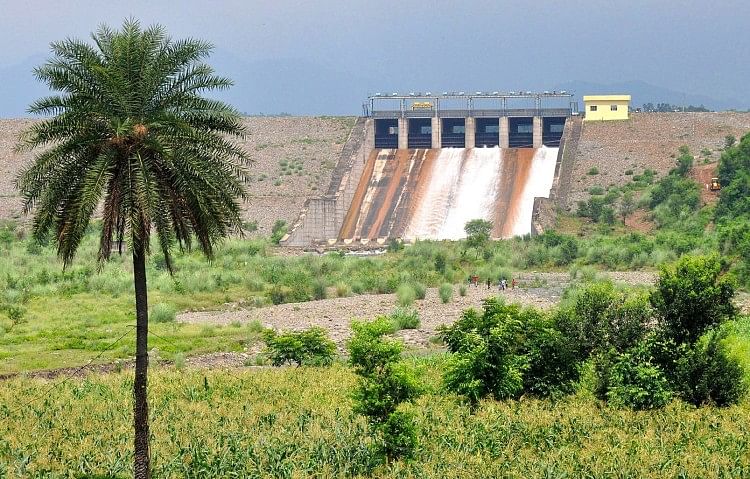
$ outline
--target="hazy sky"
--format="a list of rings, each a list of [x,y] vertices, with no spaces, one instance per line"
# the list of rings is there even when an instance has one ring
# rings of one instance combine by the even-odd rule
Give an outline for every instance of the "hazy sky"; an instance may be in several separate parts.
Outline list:
[[[343,0],[303,1],[190,0],[177,2],[130,0],[126,2],[96,1],[0,0],[0,91],[0,116],[7,97],[34,96],[31,76],[22,75],[48,55],[48,43],[69,36],[85,38],[102,22],[118,27],[124,18],[134,16],[146,24],[161,22],[174,37],[194,36],[215,43],[214,67],[237,82],[230,98],[242,111],[289,111],[293,113],[357,112],[366,94],[381,90],[481,90],[546,89],[572,81],[609,83],[638,80],[686,93],[741,101],[740,107],[750,107],[750,3],[746,0],[657,0],[601,1],[597,0],[473,1]]]

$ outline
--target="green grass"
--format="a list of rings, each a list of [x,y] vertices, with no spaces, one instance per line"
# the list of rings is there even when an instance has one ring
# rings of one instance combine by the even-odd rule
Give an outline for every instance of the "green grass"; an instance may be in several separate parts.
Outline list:
[[[412,361],[427,392],[416,403],[405,408],[415,414],[420,444],[413,460],[378,464],[363,418],[352,413],[351,396],[356,376],[346,367],[218,371],[153,370],[150,380],[152,459],[155,478],[200,477],[310,477],[333,478],[356,477],[394,478],[561,477],[747,477],[750,473],[750,457],[747,450],[750,434],[746,425],[750,410],[749,401],[724,409],[690,407],[676,401],[662,410],[643,412],[611,409],[583,393],[555,401],[526,398],[520,401],[482,401],[474,414],[454,396],[443,393],[440,382],[443,359],[434,357]],[[54,478],[71,477],[130,477],[132,456],[132,373],[126,372],[69,381],[47,394],[50,382],[19,378],[0,383],[0,477]]]
[[[376,257],[358,258],[335,253],[319,256],[276,257],[268,240],[229,239],[219,246],[213,261],[209,262],[197,251],[175,254],[175,277],[170,276],[155,244],[147,266],[150,305],[164,303],[173,306],[178,313],[188,310],[221,309],[227,303],[236,303],[244,307],[255,307],[277,302],[307,301],[321,296],[325,288],[336,286],[337,295],[402,292],[402,303],[406,306],[422,296],[425,287],[439,287],[442,283],[463,284],[471,273],[493,278],[508,277],[514,271],[567,271],[571,268],[610,269],[630,269],[649,268],[676,258],[675,246],[686,252],[706,248],[707,244],[686,242],[681,237],[643,236],[622,229],[601,233],[592,229],[585,238],[572,237],[577,247],[574,256],[562,249],[557,236],[550,235],[493,242],[484,255],[467,254],[462,242],[419,242],[400,251]],[[20,228],[7,223],[0,227],[0,373],[83,365],[101,353],[98,362],[133,356],[132,338],[128,337],[110,351],[101,351],[135,322],[131,264],[126,252],[121,259],[118,255],[97,272],[96,225],[92,227],[72,265],[64,271],[52,246],[33,246]],[[179,352],[188,355],[217,351],[242,351],[247,337],[235,328],[216,328],[211,339],[204,338],[201,327],[178,322],[152,323],[152,331],[167,341],[153,336],[149,342],[168,358]],[[24,313],[19,324],[13,324],[9,316],[11,308],[22,308]]]

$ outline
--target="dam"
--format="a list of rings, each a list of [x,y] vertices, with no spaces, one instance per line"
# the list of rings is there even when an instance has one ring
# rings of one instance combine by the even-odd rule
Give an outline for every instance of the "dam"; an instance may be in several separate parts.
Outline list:
[[[392,238],[407,240],[456,240],[465,237],[464,225],[472,219],[484,219],[493,223],[493,238],[504,238],[531,233],[536,199],[549,197],[560,161],[566,122],[577,113],[577,106],[568,92],[532,92],[486,93],[443,92],[437,95],[426,93],[372,95],[363,106],[363,114],[345,147],[327,194],[323,198],[310,200],[284,242],[290,245],[326,244],[331,245],[382,244]]]

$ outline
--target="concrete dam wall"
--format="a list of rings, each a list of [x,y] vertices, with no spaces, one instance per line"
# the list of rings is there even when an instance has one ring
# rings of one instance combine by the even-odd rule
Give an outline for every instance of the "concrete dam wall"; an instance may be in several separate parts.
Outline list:
[[[492,237],[503,238],[530,233],[535,197],[548,197],[554,178],[558,148],[542,147],[538,148],[459,148],[437,149],[375,149],[370,153],[338,236],[343,241],[366,239],[373,240],[394,237],[408,239],[459,239],[465,237],[464,226],[469,220],[480,218],[491,221],[494,226]]]

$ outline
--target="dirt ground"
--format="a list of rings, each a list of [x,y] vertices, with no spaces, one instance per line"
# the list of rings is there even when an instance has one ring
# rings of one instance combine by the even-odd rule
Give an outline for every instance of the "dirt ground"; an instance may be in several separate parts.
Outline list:
[[[368,294],[300,303],[295,303],[249,309],[233,309],[225,311],[197,312],[186,312],[177,317],[178,322],[217,325],[227,325],[235,322],[246,323],[257,320],[265,327],[280,330],[298,330],[316,326],[325,328],[341,351],[350,333],[350,323],[353,318],[369,319],[388,314],[396,307],[396,296],[392,294],[376,295]],[[571,282],[568,273],[527,273],[519,276],[519,288],[500,291],[493,285],[489,290],[485,284],[467,287],[467,296],[460,296],[459,287],[455,285],[452,301],[444,305],[440,300],[437,288],[428,288],[425,300],[416,300],[414,306],[418,310],[421,321],[420,329],[404,330],[395,333],[410,347],[420,349],[430,347],[430,338],[435,337],[438,326],[451,323],[460,317],[462,311],[470,307],[480,308],[484,298],[496,296],[504,297],[507,301],[542,308],[552,307],[559,301],[564,289]],[[614,272],[605,274],[615,281],[630,284],[653,284],[656,275],[648,272]]]

